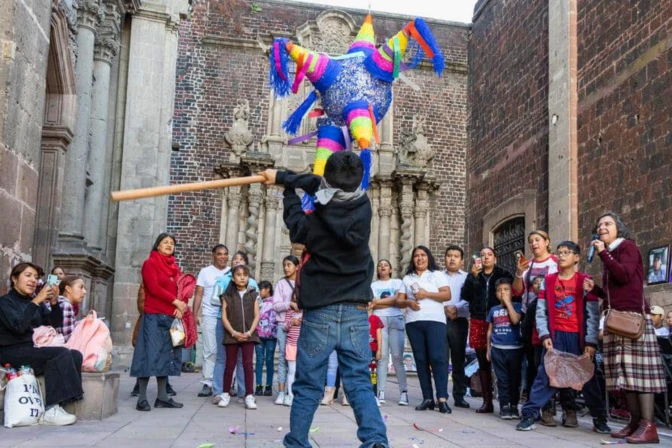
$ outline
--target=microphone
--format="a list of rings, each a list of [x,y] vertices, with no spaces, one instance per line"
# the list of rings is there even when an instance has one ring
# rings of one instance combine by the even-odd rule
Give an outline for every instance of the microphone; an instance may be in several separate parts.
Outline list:
[[[594,258],[595,254],[595,246],[591,244],[587,255],[587,259],[586,260],[588,264],[591,264]],[[591,242],[599,239],[599,235],[597,234],[593,234],[592,236],[592,240]]]

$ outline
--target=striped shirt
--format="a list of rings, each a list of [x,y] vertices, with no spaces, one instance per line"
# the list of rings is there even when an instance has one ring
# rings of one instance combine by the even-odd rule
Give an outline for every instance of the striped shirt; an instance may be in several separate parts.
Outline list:
[[[55,329],[64,336],[65,341],[67,342],[73,331],[76,325],[76,313],[74,308],[72,304],[63,296],[59,296],[58,301],[59,305],[62,310],[63,316],[63,322],[62,327]]]
[[[295,318],[301,322],[302,318],[302,312],[296,312],[291,308],[286,311],[284,328],[287,332],[286,345],[297,346],[301,325],[293,326],[291,321]]]

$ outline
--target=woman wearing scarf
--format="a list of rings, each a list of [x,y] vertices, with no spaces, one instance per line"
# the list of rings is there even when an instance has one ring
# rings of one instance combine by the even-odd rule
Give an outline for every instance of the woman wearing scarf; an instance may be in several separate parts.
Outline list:
[[[139,387],[139,396],[136,409],[140,411],[151,411],[146,394],[149,377],[157,377],[158,395],[153,407],[168,408],[181,408],[183,405],[168,397],[166,387],[168,376],[181,376],[181,361],[180,348],[173,348],[169,331],[174,319],[183,317],[187,310],[187,304],[178,298],[178,282],[181,272],[174,258],[175,239],[171,234],[163,233],[157,238],[148,259],[144,262],[141,273],[145,294],[144,312],[141,318],[130,374],[138,379]]]

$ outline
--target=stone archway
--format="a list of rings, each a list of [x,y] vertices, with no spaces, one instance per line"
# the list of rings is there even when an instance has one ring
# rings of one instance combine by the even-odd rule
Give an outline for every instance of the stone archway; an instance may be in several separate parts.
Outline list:
[[[61,208],[64,173],[65,154],[74,134],[74,127],[76,118],[77,102],[74,65],[72,56],[70,35],[67,16],[60,7],[54,7],[51,18],[50,41],[46,79],[46,93],[42,133],[37,211],[33,252],[35,262],[47,269],[51,264],[52,247],[57,236]]]

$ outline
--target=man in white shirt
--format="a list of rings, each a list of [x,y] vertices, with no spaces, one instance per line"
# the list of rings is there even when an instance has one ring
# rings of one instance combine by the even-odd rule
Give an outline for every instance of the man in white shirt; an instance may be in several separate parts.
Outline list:
[[[668,327],[664,325],[665,315],[664,309],[659,306],[652,306],[650,310],[651,317],[655,332],[657,337],[669,337],[669,331]]]
[[[445,257],[446,275],[448,279],[451,292],[451,300],[444,303],[447,320],[447,358],[452,364],[453,392],[454,403],[456,407],[469,408],[469,404],[463,399],[469,385],[469,381],[465,374],[466,347],[469,329],[469,304],[461,298],[462,288],[467,277],[467,273],[461,269],[464,261],[464,251],[459,246],[453,245],[446,248]]]
[[[213,264],[204,268],[199,272],[193,306],[193,313],[196,317],[201,327],[201,335],[203,348],[202,389],[198,394],[199,397],[212,396],[213,376],[216,358],[218,341],[216,337],[218,325],[223,325],[218,317],[221,306],[216,306],[213,302],[216,280],[229,271],[228,262],[228,248],[222,244],[218,244],[212,248]]]

